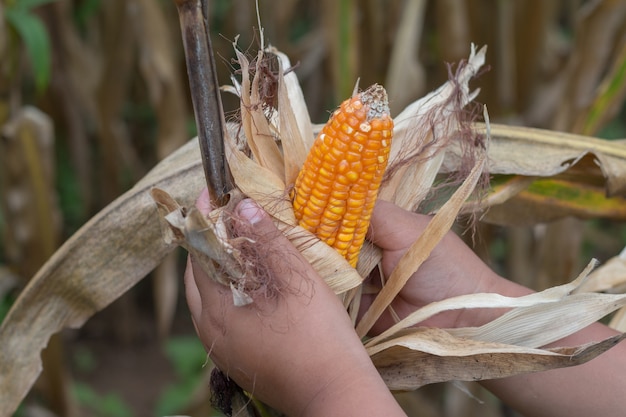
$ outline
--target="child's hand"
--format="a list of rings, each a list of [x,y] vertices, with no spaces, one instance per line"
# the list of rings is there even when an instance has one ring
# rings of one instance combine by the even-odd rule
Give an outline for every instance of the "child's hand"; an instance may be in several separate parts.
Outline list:
[[[321,278],[294,247],[276,228],[267,214],[250,200],[244,200],[238,205],[236,214],[248,222],[238,232],[264,245],[263,252],[269,255],[259,262],[266,262],[270,278],[279,290],[275,297],[256,296],[252,304],[242,307],[234,307],[230,289],[216,283],[191,259],[185,274],[186,295],[197,332],[217,367],[246,390],[265,402],[290,415],[342,415],[342,409],[372,402],[368,409],[374,416],[377,409],[387,416],[390,408],[403,415],[376,371],[356,334],[343,305]],[[205,195],[198,201],[198,208],[206,207]]]
[[[429,257],[407,283],[392,304],[394,311],[402,318],[429,303],[459,295],[483,292],[497,292],[504,295],[518,296],[531,291],[496,275],[455,233],[449,232],[435,248]],[[402,256],[424,230],[431,217],[406,211],[391,203],[379,200],[373,214],[368,238],[383,250],[382,269],[386,278],[390,275]],[[428,320],[425,325],[446,328],[483,324],[496,311],[484,311],[474,310],[470,313],[463,310],[442,313]],[[390,314],[386,311],[372,329],[372,334],[378,334],[395,323]],[[362,302],[361,311],[365,311],[372,302],[374,295],[364,295]],[[370,279],[371,284],[380,286],[380,280],[376,271]]]

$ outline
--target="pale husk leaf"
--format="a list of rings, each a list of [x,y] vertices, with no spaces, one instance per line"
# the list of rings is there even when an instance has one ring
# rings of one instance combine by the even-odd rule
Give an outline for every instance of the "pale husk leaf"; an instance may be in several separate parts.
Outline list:
[[[573,294],[559,301],[526,307],[515,308],[489,323],[477,328],[469,328],[449,329],[450,333],[458,337],[469,338],[474,340],[493,341],[521,346],[536,347],[543,346],[570,335],[595,322],[613,311],[626,305],[626,295],[619,295],[592,293],[583,293],[579,294]]]
[[[380,191],[380,198],[392,202],[408,210],[415,210],[419,204],[430,190],[443,161],[443,157],[448,146],[457,133],[460,123],[458,118],[460,109],[476,97],[478,90],[470,92],[468,82],[476,74],[485,62],[486,46],[477,51],[473,44],[468,62],[463,64],[454,79],[445,83],[439,88],[411,104],[394,119],[394,131],[388,171],[394,172],[394,176],[385,180]],[[406,162],[417,156],[417,161]]]
[[[280,178],[284,178],[284,169],[282,156],[263,111],[263,107],[259,95],[259,77],[255,76],[251,82],[249,74],[250,66],[249,62],[243,53],[238,50],[235,45],[235,52],[241,68],[242,75],[240,97],[241,103],[240,107],[241,111],[242,126],[247,140],[247,143],[258,164],[270,170]],[[255,73],[259,74],[259,66],[263,62],[262,57],[262,51],[259,51]]]
[[[621,309],[617,311],[613,318],[611,320],[609,324],[609,327],[621,332],[626,332],[626,308],[621,308]]]
[[[616,292],[624,289],[626,285],[626,248],[624,248],[620,254],[610,259],[590,274],[588,280],[575,291],[579,292],[589,292],[612,291]]]
[[[276,55],[280,61],[281,69],[279,76],[279,98],[283,104],[279,100],[279,108],[284,108],[284,106],[288,106],[298,126],[299,136],[303,141],[304,153],[301,162],[304,162],[307,150],[310,149],[314,139],[313,129],[304,96],[297,77],[295,71],[289,71],[287,74],[283,73],[290,69],[291,63],[289,59],[286,55],[275,48],[269,48],[270,52]],[[280,137],[284,141],[285,137]]]
[[[308,136],[303,136],[304,133],[312,136],[312,130],[307,114],[305,120],[298,123],[299,117],[304,117],[299,113],[295,113],[302,104],[293,105],[293,101],[298,101],[299,96],[292,98],[289,93],[289,89],[287,85],[287,77],[282,75],[283,66],[281,65],[279,73],[278,102],[279,109],[289,109],[294,111],[278,111],[279,125],[279,129],[284,159],[285,180],[286,184],[293,184],[306,158],[310,140]],[[303,125],[309,124],[307,129]]]
[[[484,293],[468,294],[454,297],[431,303],[415,311],[379,335],[369,340],[366,345],[370,347],[390,338],[402,331],[445,311],[464,309],[489,308],[503,309],[507,308],[528,307],[560,301],[565,297],[572,293],[584,283],[589,273],[596,263],[592,261],[576,279],[569,283],[547,289],[543,291],[519,297],[509,297],[493,293]]]

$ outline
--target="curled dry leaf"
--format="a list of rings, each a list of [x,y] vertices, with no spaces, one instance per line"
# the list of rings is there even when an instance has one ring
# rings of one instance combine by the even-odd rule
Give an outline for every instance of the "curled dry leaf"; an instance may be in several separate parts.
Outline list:
[[[412,334],[401,337],[375,349],[369,349],[374,364],[390,389],[395,390],[413,390],[427,384],[454,380],[473,381],[506,377],[526,373],[578,365],[589,361],[626,338],[626,334],[618,335],[598,343],[589,344],[578,347],[548,349],[544,350],[528,348],[489,342],[480,342],[452,337],[443,330],[434,328],[421,328],[415,330]]]
[[[242,306],[252,303],[252,299],[248,292],[256,289],[249,286],[249,282],[246,278],[253,273],[252,266],[246,264],[238,247],[238,242],[250,240],[245,238],[229,238],[227,231],[227,224],[229,220],[223,208],[217,209],[211,212],[211,217],[207,218],[194,207],[187,209],[182,207],[168,194],[162,190],[155,188],[151,190],[151,195],[157,205],[162,216],[168,226],[165,233],[165,239],[167,243],[175,243],[184,247],[196,260],[206,274],[222,284],[230,287],[233,294],[233,301],[236,306]],[[230,203],[237,200],[231,198]]]
[[[489,208],[482,219],[487,222],[510,225],[526,225],[549,221],[568,216],[577,216],[583,218],[603,218],[626,219],[626,144],[619,141],[610,141],[584,136],[531,128],[492,124],[488,171],[494,176],[492,193],[478,204],[472,204],[471,211]],[[441,172],[454,172],[460,167],[462,151],[454,143],[446,154]],[[485,125],[477,124],[474,128],[479,132],[485,132]],[[517,175],[511,179],[506,176]]]

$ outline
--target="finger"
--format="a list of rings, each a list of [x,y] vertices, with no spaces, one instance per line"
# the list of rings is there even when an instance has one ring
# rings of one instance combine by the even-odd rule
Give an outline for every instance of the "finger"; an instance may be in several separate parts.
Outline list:
[[[370,227],[368,231],[368,239],[375,244],[383,249],[390,250],[404,249],[414,241],[424,229],[430,220],[428,216],[421,215],[407,211],[387,201],[378,200],[371,218]]]

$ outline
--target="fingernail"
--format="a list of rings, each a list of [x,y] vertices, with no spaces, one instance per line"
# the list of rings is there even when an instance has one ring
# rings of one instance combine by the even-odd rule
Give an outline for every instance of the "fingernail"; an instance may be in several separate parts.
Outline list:
[[[263,210],[251,199],[244,199],[238,204],[237,209],[238,213],[241,217],[245,219],[251,224],[255,224],[262,220],[262,219],[265,214]]]

